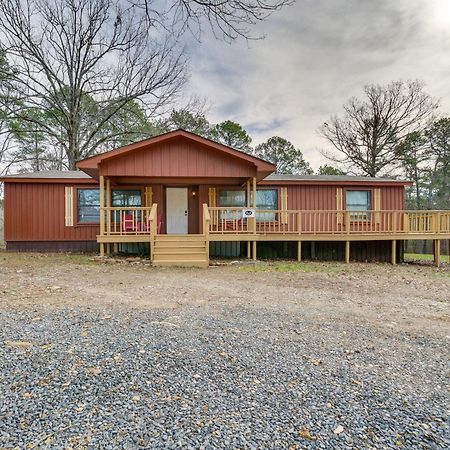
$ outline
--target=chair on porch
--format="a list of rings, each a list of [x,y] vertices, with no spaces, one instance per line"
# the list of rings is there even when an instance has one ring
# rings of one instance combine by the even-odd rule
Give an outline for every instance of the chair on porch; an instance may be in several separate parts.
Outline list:
[[[133,214],[124,212],[122,214],[122,232],[126,233],[129,232],[146,232],[150,230],[149,224],[148,223],[137,220],[134,219]],[[162,218],[159,214],[157,220],[157,234],[161,233],[163,223]]]

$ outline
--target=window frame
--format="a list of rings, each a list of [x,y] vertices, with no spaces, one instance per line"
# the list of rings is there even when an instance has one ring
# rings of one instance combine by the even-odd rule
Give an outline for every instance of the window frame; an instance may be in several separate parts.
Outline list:
[[[88,222],[80,221],[79,218],[79,191],[84,190],[98,190],[100,196],[100,188],[98,187],[89,187],[85,186],[87,187],[76,187],[76,194],[74,204],[74,217],[76,217],[76,226],[96,226],[100,224],[100,214],[98,221],[94,222]],[[99,202],[99,206],[100,208],[100,204]]]
[[[350,221],[355,222],[369,222],[372,220],[372,216],[373,194],[373,188],[356,188],[345,188],[344,193],[344,210],[349,212],[350,217]],[[358,218],[353,214],[352,216],[352,210],[348,210],[347,201],[347,192],[367,192],[368,194],[369,206],[364,217],[361,213]]]
[[[229,206],[229,208],[240,208],[244,209],[248,208],[253,209],[253,205],[247,206],[247,191],[245,188],[234,186],[229,187],[225,186],[217,189],[217,194],[216,202],[220,208],[227,208],[227,206],[223,206],[220,202],[221,195],[222,191],[243,191],[245,196],[245,205],[241,207],[242,206]],[[276,186],[265,186],[263,187],[257,187],[257,191],[268,190],[276,192],[276,200],[277,204],[275,209],[273,211],[279,211],[280,201],[280,187]],[[259,222],[271,222],[279,220],[278,214],[279,213],[275,212],[273,220],[257,220]],[[249,195],[253,196],[252,195],[253,190],[251,190]]]
[[[139,186],[135,188],[131,187],[123,187],[111,189],[111,193],[110,191],[111,197],[111,207],[117,207],[125,209],[128,207],[132,208],[135,207],[144,207],[143,203],[145,199],[143,197],[143,192],[142,188]],[[132,191],[139,192],[141,201],[141,205],[139,206],[128,206],[130,205],[124,206],[117,206],[113,205],[113,192],[115,191]]]

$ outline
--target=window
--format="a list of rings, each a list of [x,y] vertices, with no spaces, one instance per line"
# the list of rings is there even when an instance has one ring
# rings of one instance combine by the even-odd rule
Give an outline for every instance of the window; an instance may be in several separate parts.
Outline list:
[[[243,190],[220,190],[219,202],[220,207],[240,207],[245,208],[247,203],[246,200],[246,192]],[[257,209],[270,210],[274,210],[278,209],[278,194],[277,190],[267,189],[257,189],[256,205]],[[267,213],[257,213],[257,221],[271,221],[275,220],[275,213],[265,212]],[[228,212],[221,212],[221,218],[226,219],[235,219],[236,213]],[[250,203],[252,206],[253,194],[251,191]]]
[[[78,223],[99,223],[100,219],[100,206],[99,189],[78,189],[78,196],[77,200],[78,212]]]
[[[256,199],[256,205],[257,209],[268,210],[278,210],[278,191],[271,189],[261,189],[257,190]],[[275,221],[275,213],[265,212],[263,213],[258,213],[256,217],[257,221]],[[253,193],[251,192],[250,204],[253,204]]]
[[[221,190],[220,193],[220,207],[246,207],[246,196],[245,191],[241,190]]]
[[[138,207],[142,205],[141,200],[141,190],[112,190],[112,206],[117,207]]]
[[[141,191],[139,190],[112,190],[111,195],[111,205],[114,207],[138,207],[142,206]],[[119,222],[120,218],[120,212],[116,210],[113,214],[113,221]],[[138,210],[136,218],[139,222],[141,219],[141,212]]]
[[[246,194],[244,190],[220,190],[219,205],[221,207],[239,207],[246,208]],[[241,213],[237,213],[236,211],[220,211],[220,220],[225,219],[232,220],[241,218]]]
[[[367,220],[369,218],[369,214],[365,212],[371,210],[370,199],[370,191],[356,190],[346,191],[346,209],[349,211],[358,211],[350,214],[351,219]]]

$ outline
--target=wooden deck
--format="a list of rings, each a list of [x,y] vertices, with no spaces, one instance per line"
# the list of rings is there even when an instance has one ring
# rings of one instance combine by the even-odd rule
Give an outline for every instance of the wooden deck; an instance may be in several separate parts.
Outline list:
[[[450,239],[450,211],[406,211],[402,210],[384,211],[379,210],[365,211],[343,211],[263,210],[247,208],[232,208],[210,207],[204,203],[202,213],[202,240],[205,248],[191,256],[192,261],[202,259],[210,260],[208,254],[209,242],[248,242],[248,255],[256,259],[256,243],[261,241],[270,242],[285,241],[298,242],[298,255],[301,260],[301,243],[307,241],[338,241],[346,243],[345,260],[349,262],[351,241],[392,241],[392,263],[396,263],[395,257],[397,241],[406,240],[433,240],[434,244],[436,264],[440,264],[440,240]],[[152,257],[158,258],[158,242],[161,247],[162,236],[159,232],[157,205],[153,203],[152,207],[131,207],[127,208],[107,207],[102,208],[100,233],[97,237],[102,255],[105,250],[110,251],[110,244],[121,243],[149,242]],[[191,235],[180,235],[176,238],[180,251],[178,256],[173,250],[169,252],[172,256],[162,258],[176,265],[181,261],[187,262],[189,258],[183,258],[183,254],[189,253],[186,249]],[[254,213],[254,217],[245,217],[244,209],[249,209]]]

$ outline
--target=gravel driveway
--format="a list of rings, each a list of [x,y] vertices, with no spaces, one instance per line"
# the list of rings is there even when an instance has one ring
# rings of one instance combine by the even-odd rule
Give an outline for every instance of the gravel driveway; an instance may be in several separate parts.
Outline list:
[[[450,275],[447,269],[408,266],[320,264],[273,266],[215,267],[205,270],[181,269],[157,269],[134,263],[100,264],[81,257],[0,255],[0,390],[0,448],[11,449],[136,449],[140,448],[247,449],[265,448],[288,449],[449,449],[448,388]]]

